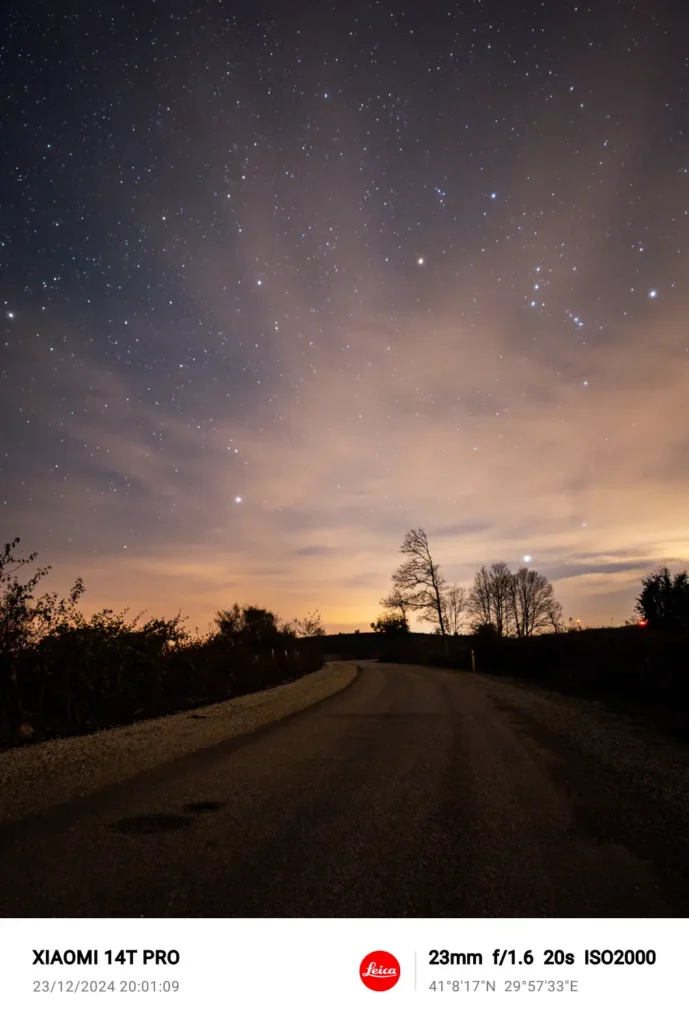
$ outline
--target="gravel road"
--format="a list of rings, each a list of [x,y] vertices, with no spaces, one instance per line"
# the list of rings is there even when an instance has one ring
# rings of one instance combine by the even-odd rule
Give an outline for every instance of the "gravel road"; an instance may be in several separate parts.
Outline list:
[[[268,728],[201,748],[122,780],[0,825],[0,916],[276,916],[426,917],[447,916],[664,917],[689,915],[689,748],[629,723],[593,705],[523,685],[469,674],[406,666],[363,663],[357,680],[331,697]]]

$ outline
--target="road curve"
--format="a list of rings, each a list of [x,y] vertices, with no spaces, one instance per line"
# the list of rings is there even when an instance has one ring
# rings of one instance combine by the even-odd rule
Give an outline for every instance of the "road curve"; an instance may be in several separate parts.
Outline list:
[[[201,751],[84,798],[0,827],[0,914],[4,917],[198,916],[279,917],[688,916],[689,903],[689,749],[634,727],[592,706],[525,686],[458,672],[362,662],[359,679],[342,692],[264,731]]]

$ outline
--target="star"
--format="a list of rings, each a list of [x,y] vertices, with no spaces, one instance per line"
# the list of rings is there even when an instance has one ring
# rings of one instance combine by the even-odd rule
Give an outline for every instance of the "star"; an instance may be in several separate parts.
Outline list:
[[[0,256],[5,271],[3,368],[16,393],[5,418],[0,507],[10,531],[51,536],[51,551],[38,551],[61,575],[101,573],[94,550],[118,553],[123,522],[137,523],[132,555],[153,543],[157,557],[146,560],[153,615],[174,612],[179,599],[194,622],[205,622],[209,591],[169,592],[166,567],[204,552],[201,573],[214,593],[217,553],[229,528],[243,582],[238,601],[253,598],[278,499],[289,538],[284,579],[278,573],[266,601],[289,621],[301,600],[287,573],[313,565],[319,584],[312,595],[336,631],[371,622],[407,527],[427,525],[432,552],[446,570],[456,557],[458,585],[472,586],[468,563],[491,564],[511,550],[511,569],[531,568],[537,557],[514,548],[532,533],[543,554],[538,573],[582,556],[583,579],[555,584],[569,617],[575,591],[584,617],[627,617],[630,590],[596,577],[595,566],[641,533],[644,558],[674,537],[663,557],[689,560],[680,542],[689,490],[676,442],[689,378],[689,289],[681,284],[687,249],[689,159],[681,156],[686,109],[682,47],[664,53],[656,124],[636,119],[634,90],[603,91],[596,64],[578,59],[592,45],[617,81],[637,57],[631,36],[621,48],[597,38],[579,0],[575,15],[541,21],[541,3],[526,6],[518,21],[538,17],[538,58],[519,24],[500,27],[499,75],[484,51],[498,42],[459,33],[454,10],[419,12],[385,18],[385,44],[375,45],[362,18],[333,33],[324,25],[257,27],[251,5],[234,5],[232,32],[247,43],[240,63],[224,53],[222,4],[196,23],[181,78],[174,59],[187,26],[175,16],[155,23],[155,95],[148,105],[132,89],[129,28],[119,23],[99,41],[99,59],[79,66],[80,89],[93,97],[93,117],[84,122],[69,103],[73,80],[58,45],[46,49],[24,4],[14,22],[24,69],[40,67],[51,86],[50,107],[20,87],[7,96],[7,176]],[[493,523],[492,534],[476,532],[466,555],[442,548],[467,487],[474,519]],[[106,186],[63,190],[63,180],[105,144]],[[576,518],[578,481],[589,472],[598,486],[593,531]],[[371,551],[371,576],[350,604],[349,566],[364,550]],[[680,38],[681,20],[666,3],[653,11],[657,38]],[[660,512],[641,486],[651,470],[666,497]],[[227,504],[246,504],[237,484],[250,495],[250,510],[228,523]],[[116,593],[128,589],[126,567],[117,568]],[[457,75],[471,67],[471,88],[457,89]],[[188,547],[187,523],[199,529],[198,549]],[[624,146],[628,124],[634,124],[634,153]]]

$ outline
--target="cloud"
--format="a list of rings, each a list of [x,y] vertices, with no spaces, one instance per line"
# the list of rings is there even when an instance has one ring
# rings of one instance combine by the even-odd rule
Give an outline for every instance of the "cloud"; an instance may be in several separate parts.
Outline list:
[[[468,521],[468,522],[452,524],[436,527],[434,531],[434,536],[440,537],[471,536],[485,532],[491,528],[491,523],[487,521]]]
[[[650,559],[610,562],[590,562],[578,564],[567,564],[548,567],[547,577],[553,581],[570,579],[579,576],[586,576],[591,577],[599,575],[626,575],[633,574],[637,578],[656,567],[656,562]]]
[[[6,414],[25,440],[21,465],[6,476],[7,493],[20,496],[5,516],[10,534],[26,533],[29,547],[46,551],[63,581],[82,572],[93,604],[144,603],[163,612],[182,605],[199,623],[232,600],[265,603],[287,618],[319,606],[327,622],[366,626],[389,587],[405,531],[421,524],[447,576],[467,584],[478,566],[503,559],[515,568],[526,553],[558,583],[558,594],[574,608],[621,615],[635,579],[663,559],[689,559],[686,397],[689,392],[685,302],[659,255],[655,267],[669,285],[651,308],[636,288],[645,268],[619,247],[629,228],[629,161],[646,150],[655,95],[647,68],[610,71],[590,52],[568,59],[569,81],[586,61],[592,75],[600,74],[597,106],[614,113],[624,95],[634,102],[635,117],[611,116],[623,162],[613,161],[593,177],[580,168],[601,166],[600,131],[578,134],[576,161],[555,103],[550,114],[527,82],[513,101],[522,114],[518,159],[500,162],[500,195],[510,197],[485,228],[479,201],[486,177],[461,150],[449,151],[445,127],[435,145],[412,147],[407,160],[395,157],[379,190],[364,180],[358,109],[338,97],[336,66],[330,62],[330,101],[313,119],[322,137],[342,139],[330,160],[305,164],[302,154],[314,140],[310,112],[276,144],[261,120],[258,91],[241,87],[249,67],[236,68],[235,89],[242,98],[220,161],[215,149],[219,129],[198,94],[192,152],[193,214],[156,236],[150,215],[151,277],[171,299],[141,302],[126,332],[121,298],[109,304],[94,346],[83,313],[51,312],[51,332],[65,342],[59,390],[41,316],[28,326],[17,381],[31,384]],[[452,213],[435,215],[429,177],[454,179],[461,164]],[[383,157],[383,131],[365,144]],[[241,187],[241,217],[226,197]],[[431,131],[420,103],[416,131]],[[655,207],[647,200],[642,223],[653,223]],[[305,69],[307,95],[318,75]],[[540,306],[530,306],[538,276]],[[171,163],[180,138],[170,138]]]

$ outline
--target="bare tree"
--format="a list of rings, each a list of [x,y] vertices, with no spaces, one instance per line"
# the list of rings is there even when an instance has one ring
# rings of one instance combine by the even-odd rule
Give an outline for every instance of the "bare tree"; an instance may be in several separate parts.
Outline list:
[[[412,605],[408,596],[401,591],[399,587],[395,586],[387,597],[381,599],[380,604],[389,612],[399,614],[406,624],[408,624],[408,618],[407,613],[412,609]]]
[[[494,563],[488,570],[484,565],[476,574],[473,586],[469,596],[469,609],[472,615],[472,623],[475,628],[482,626],[492,626],[496,636],[508,636],[512,630],[512,573],[505,562]]]
[[[315,612],[307,614],[302,620],[295,619],[294,625],[297,637],[321,637],[326,635],[326,631],[323,624],[320,613],[317,609]]]
[[[417,612],[420,619],[437,625],[442,636],[447,633],[442,602],[447,589],[447,584],[442,575],[438,564],[433,562],[426,533],[423,529],[419,528],[408,531],[399,551],[408,557],[392,575],[392,583],[409,601],[409,608]]]
[[[445,623],[448,634],[453,635],[459,635],[462,623],[466,602],[466,593],[463,587],[453,584],[448,589],[443,598],[443,611]]]
[[[491,604],[493,620],[498,636],[508,636],[511,630],[512,610],[511,594],[512,590],[512,574],[506,563],[502,561],[492,565],[489,573]]]
[[[562,633],[566,632],[562,607],[561,603],[553,598],[551,607],[548,614],[549,622],[553,633]]]
[[[553,585],[543,576],[535,571],[522,567],[512,575],[512,585],[511,602],[513,619],[517,636],[527,637],[543,631],[549,625],[553,625],[553,617],[557,618],[558,603],[555,599]]]
[[[473,584],[469,594],[467,604],[474,629],[483,626],[494,626],[492,611],[491,586],[490,572],[483,566],[475,575]]]

